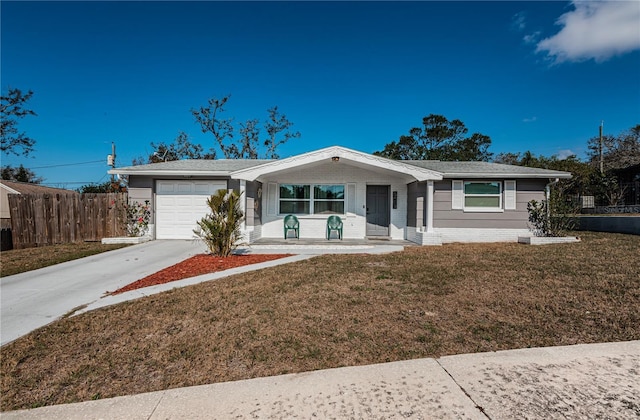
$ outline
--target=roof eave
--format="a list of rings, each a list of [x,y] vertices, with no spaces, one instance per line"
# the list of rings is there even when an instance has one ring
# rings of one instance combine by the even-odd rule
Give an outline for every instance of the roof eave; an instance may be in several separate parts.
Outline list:
[[[155,176],[171,176],[175,175],[184,176],[229,176],[231,171],[212,171],[202,170],[198,171],[190,170],[124,170],[113,169],[106,172],[111,175],[132,175]]]
[[[483,173],[461,172],[459,173],[449,172],[444,174],[444,178],[479,178],[502,179],[510,178],[513,179],[551,179],[553,178],[568,179],[572,178],[572,174],[564,172],[558,173],[536,174],[514,173]]]
[[[20,192],[8,186],[1,182],[0,187],[7,190],[9,194],[21,194]]]

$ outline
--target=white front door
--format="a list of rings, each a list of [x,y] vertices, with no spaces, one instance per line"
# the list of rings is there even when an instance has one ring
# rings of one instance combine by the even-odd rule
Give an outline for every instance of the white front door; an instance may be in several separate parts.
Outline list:
[[[197,226],[197,222],[210,212],[207,203],[207,199],[221,189],[227,189],[227,184],[225,180],[207,181],[192,181],[160,180],[156,182],[156,239],[192,239],[196,237],[193,231]]]

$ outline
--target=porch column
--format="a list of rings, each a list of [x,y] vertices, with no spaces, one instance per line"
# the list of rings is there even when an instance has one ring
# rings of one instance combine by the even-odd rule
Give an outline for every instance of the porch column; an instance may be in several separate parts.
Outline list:
[[[240,195],[240,204],[241,210],[244,216],[241,226],[241,230],[244,231],[246,230],[246,199],[247,201],[246,192],[246,180],[240,180],[240,185],[239,189]]]
[[[434,233],[433,226],[433,209],[434,181],[430,179],[427,183],[427,194],[426,207],[427,213],[426,215],[427,233]]]

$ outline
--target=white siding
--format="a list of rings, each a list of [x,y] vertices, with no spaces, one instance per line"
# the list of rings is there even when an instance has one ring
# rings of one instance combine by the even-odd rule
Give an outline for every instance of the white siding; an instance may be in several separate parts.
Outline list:
[[[530,229],[510,229],[488,228],[436,228],[435,231],[441,238],[442,243],[446,243],[461,242],[465,243],[472,242],[517,242],[519,236],[531,236]]]
[[[346,201],[347,199],[347,207],[346,212],[349,213],[355,214],[356,212],[356,207],[357,203],[356,200],[356,184],[354,183],[349,183],[347,186]]]
[[[268,183],[267,200],[267,215],[271,216],[275,216],[277,213],[277,196],[278,192],[277,191],[278,187],[276,183]]]
[[[325,164],[313,165],[273,175],[267,180],[270,191],[272,184],[288,183],[299,184],[345,184],[346,201],[345,206],[348,215],[340,215],[344,224],[343,232],[344,238],[364,238],[366,234],[366,185],[390,185],[389,206],[391,214],[390,223],[390,236],[394,239],[405,239],[407,191],[406,181],[389,173],[380,173],[342,163],[329,163]],[[300,222],[300,232],[301,238],[324,238],[326,233],[326,223],[327,215],[297,215]],[[280,238],[282,234],[283,215],[271,214],[271,206],[267,204],[268,210],[263,210],[263,218],[262,237],[269,238]],[[398,209],[391,209],[392,191],[398,191]],[[275,195],[273,202],[278,212],[277,188],[274,187]]]

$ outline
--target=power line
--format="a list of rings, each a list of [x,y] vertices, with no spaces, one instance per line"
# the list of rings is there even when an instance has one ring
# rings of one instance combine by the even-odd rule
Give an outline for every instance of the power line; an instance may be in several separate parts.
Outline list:
[[[82,182],[75,181],[71,182],[44,182],[37,185],[51,186],[58,185],[77,184],[97,184],[96,182],[92,181],[86,181]]]
[[[99,185],[105,178],[107,174],[106,173],[97,181],[88,181],[82,182],[78,181],[64,182],[45,182],[38,184],[48,186],[73,184],[92,185]]]
[[[103,162],[103,160],[97,160],[93,161],[75,163],[64,164],[52,165],[36,167],[32,167],[29,169],[37,169],[52,168],[56,167],[73,166],[86,164]]]

